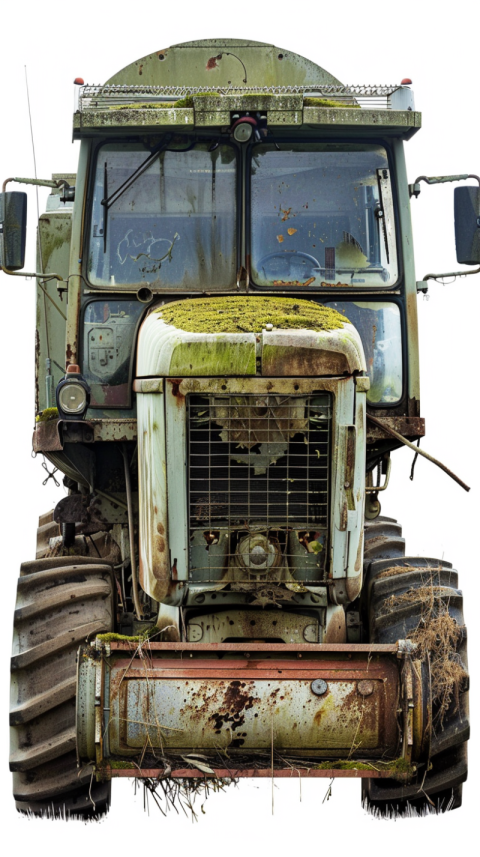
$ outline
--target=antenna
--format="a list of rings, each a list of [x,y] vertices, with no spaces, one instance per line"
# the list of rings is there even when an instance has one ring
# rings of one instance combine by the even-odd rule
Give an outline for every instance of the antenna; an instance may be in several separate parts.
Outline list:
[[[51,373],[51,365],[49,335],[47,320],[46,299],[46,294],[45,289],[38,280],[38,284],[42,290],[44,301],[45,329],[47,357],[45,361],[46,367],[45,366],[46,375],[45,379],[46,389],[46,406],[51,408],[53,400],[53,377]],[[36,158],[29,92],[27,71],[27,67],[25,64],[25,79],[28,109],[31,136],[34,170],[34,178],[37,179],[37,173]],[[41,233],[39,225],[37,231],[39,246],[39,269],[43,274],[43,254],[41,242]],[[39,197],[38,184],[35,188],[36,196],[37,218],[37,224],[40,219],[39,208]]]
[[[29,119],[32,147],[33,156],[34,172],[34,178],[37,179],[37,174],[36,157],[33,130],[31,111],[28,82],[27,69],[27,65],[24,66],[25,72],[25,79],[27,99]],[[39,220],[39,203],[38,186],[36,186],[37,217]]]

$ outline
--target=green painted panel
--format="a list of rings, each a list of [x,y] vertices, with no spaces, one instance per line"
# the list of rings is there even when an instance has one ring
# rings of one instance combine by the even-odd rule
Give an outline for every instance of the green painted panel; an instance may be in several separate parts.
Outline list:
[[[36,292],[37,296],[36,325],[36,412],[54,404],[54,392],[56,386],[65,373],[65,336],[67,308],[65,299],[60,299],[56,280],[51,280],[43,284],[37,283]],[[42,270],[46,274],[54,272],[66,279],[69,273],[72,209],[66,207],[56,210],[49,210],[40,217],[37,241],[38,270]],[[50,359],[50,368],[52,379],[49,383],[52,398],[48,398],[46,383],[47,373],[47,359]],[[52,194],[50,198],[54,204],[58,199],[58,194]]]
[[[134,62],[115,74],[106,83],[110,85],[203,86],[272,86],[322,84],[340,84],[339,80],[311,61],[299,55],[268,44],[246,40],[214,39],[185,43],[159,50]]]

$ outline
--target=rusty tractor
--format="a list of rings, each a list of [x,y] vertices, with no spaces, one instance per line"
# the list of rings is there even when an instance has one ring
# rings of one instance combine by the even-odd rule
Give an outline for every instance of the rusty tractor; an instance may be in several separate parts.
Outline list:
[[[96,817],[108,809],[113,776],[192,783],[248,776],[357,776],[366,808],[381,815],[455,809],[461,804],[469,729],[466,637],[457,574],[448,562],[406,556],[400,525],[380,514],[379,494],[388,486],[392,451],[422,438],[415,295],[429,284],[415,281],[409,204],[424,184],[455,180],[456,259],[464,265],[480,264],[480,180],[472,174],[407,180],[403,146],[421,127],[409,79],[394,87],[347,87],[312,61],[263,43],[215,40],[181,44],[143,58],[118,72],[103,86],[79,85],[73,137],[81,142],[78,173],[31,181],[52,188],[38,226],[37,296],[37,392],[34,449],[63,473],[68,494],[39,521],[36,558],[21,565],[14,625],[11,716],[13,793],[19,811]],[[7,179],[1,198],[2,271],[25,277],[26,194],[10,187],[29,179]]]

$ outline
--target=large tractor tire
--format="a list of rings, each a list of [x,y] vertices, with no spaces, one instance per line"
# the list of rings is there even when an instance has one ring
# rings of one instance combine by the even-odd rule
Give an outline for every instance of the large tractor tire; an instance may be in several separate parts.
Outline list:
[[[80,645],[97,634],[113,630],[115,612],[113,567],[99,559],[97,563],[86,557],[52,557],[22,564],[18,583],[13,642],[10,722],[11,726],[11,745],[10,766],[13,773],[13,791],[18,811],[51,817],[97,817],[108,811],[110,799],[110,783],[96,783],[91,766],[77,767],[76,748],[76,692],[77,652]]]
[[[368,641],[375,643],[393,643],[400,639],[410,639],[416,643],[420,656],[429,657],[432,683],[432,736],[429,762],[418,770],[417,781],[404,784],[388,779],[367,779],[362,781],[362,796],[365,808],[374,814],[388,817],[421,815],[431,812],[441,813],[460,807],[462,800],[462,783],[467,779],[467,760],[466,743],[469,736],[467,656],[462,594],[458,589],[458,576],[449,563],[430,558],[405,557],[401,548],[401,530],[393,520],[379,519],[368,527],[365,545],[365,583],[363,601],[363,618],[368,627]]]

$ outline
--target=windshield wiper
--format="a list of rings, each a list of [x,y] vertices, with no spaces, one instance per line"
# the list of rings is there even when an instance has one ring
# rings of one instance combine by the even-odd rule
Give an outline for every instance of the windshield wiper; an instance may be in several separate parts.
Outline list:
[[[170,132],[164,136],[160,142],[150,153],[147,157],[121,185],[109,196],[108,193],[108,163],[104,162],[104,177],[103,198],[100,202],[104,209],[103,222],[103,237],[104,253],[106,252],[107,242],[108,210],[135,182],[154,162],[163,151],[180,152],[187,152],[194,148],[201,141],[197,139],[192,140],[185,148],[180,149],[176,148],[170,149],[168,147],[172,140],[173,136]]]
[[[134,171],[110,196],[107,196],[107,163],[105,163],[104,174],[104,197],[101,201],[101,205],[105,207],[105,213],[123,194],[136,180],[139,176],[143,174],[169,144],[172,136],[171,134],[167,134],[140,165]],[[106,231],[106,223],[104,223],[104,234]]]
[[[389,232],[392,237],[393,209],[393,201],[390,181],[389,170],[384,168],[377,169],[377,177],[379,192],[379,203],[375,210],[375,216],[381,225],[383,234],[386,254],[387,264],[390,264],[390,255]]]
[[[108,209],[109,208],[105,207],[103,215],[103,248],[104,254],[106,253],[107,239],[107,229],[108,213]],[[108,198],[108,174],[107,161],[104,164],[104,199]]]

